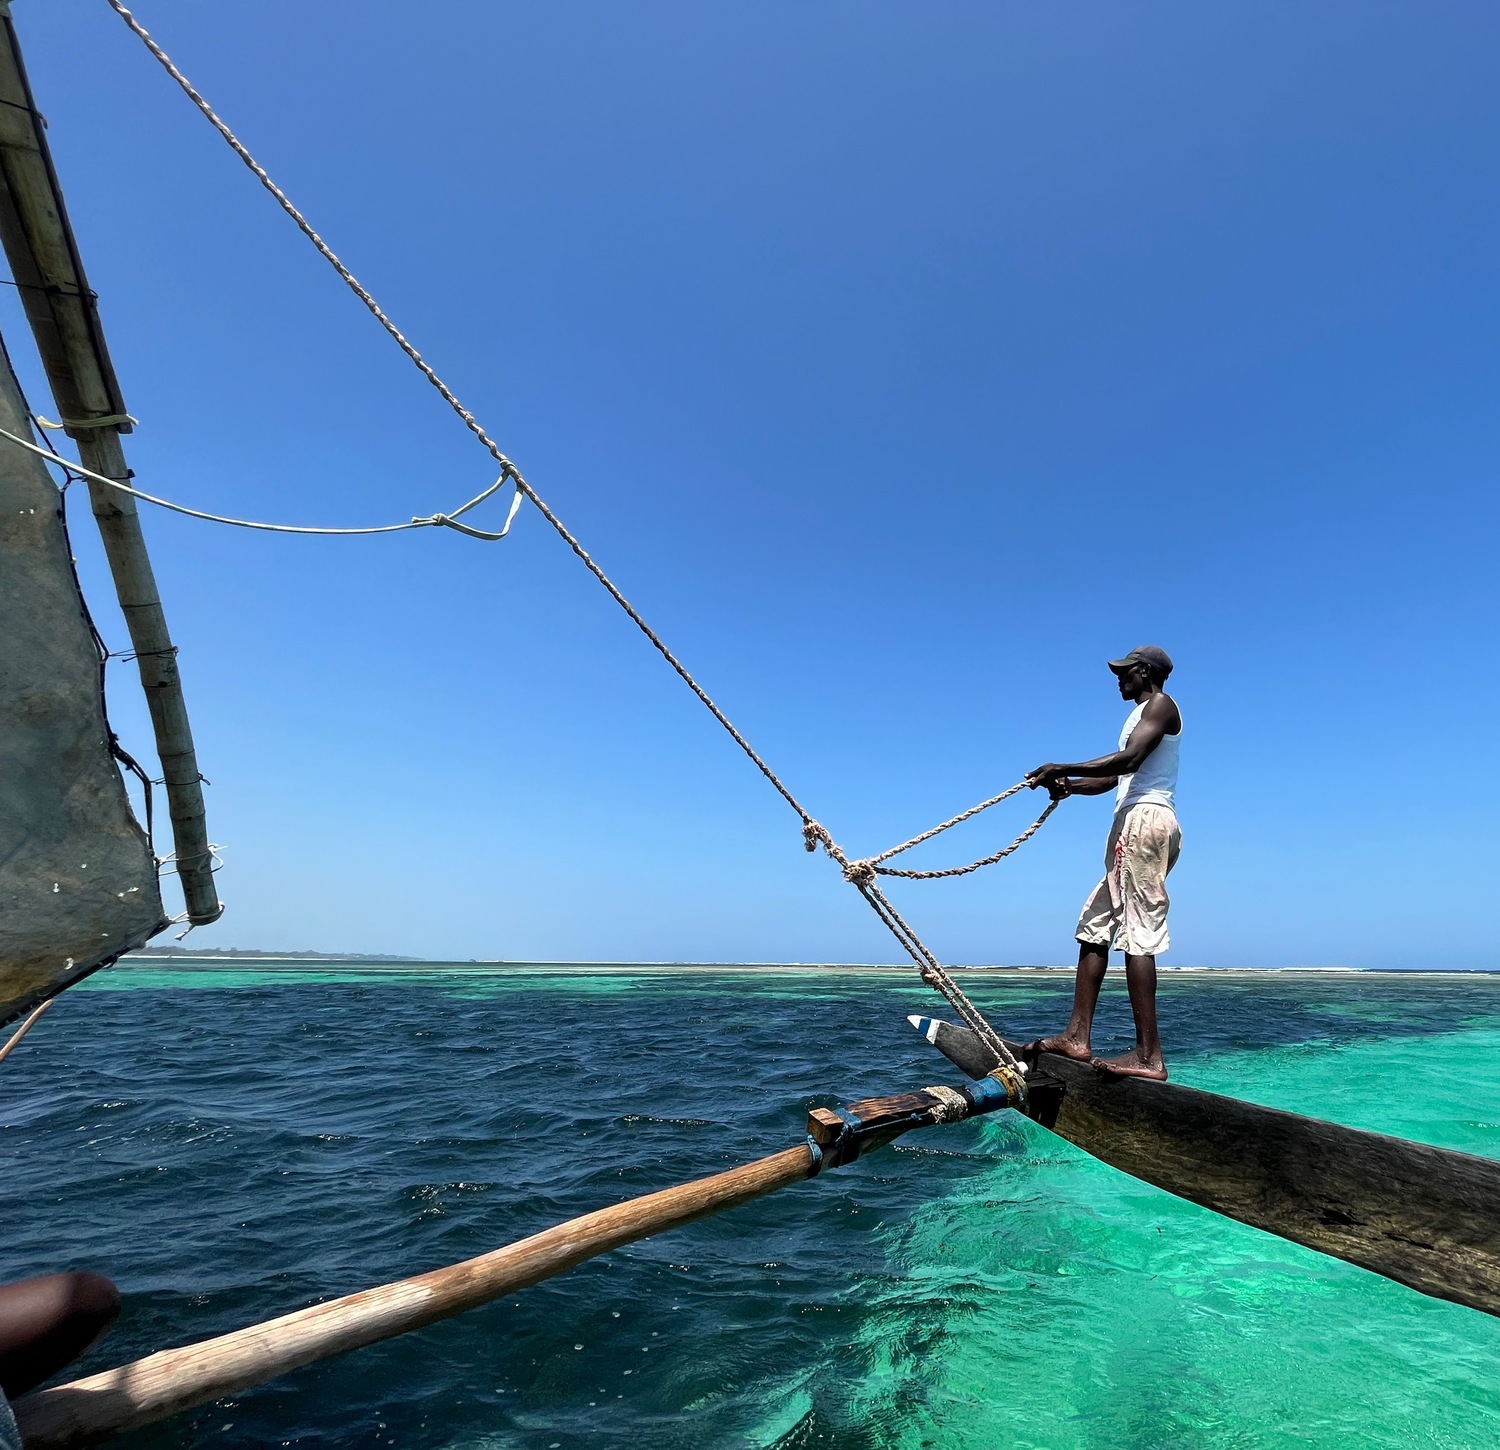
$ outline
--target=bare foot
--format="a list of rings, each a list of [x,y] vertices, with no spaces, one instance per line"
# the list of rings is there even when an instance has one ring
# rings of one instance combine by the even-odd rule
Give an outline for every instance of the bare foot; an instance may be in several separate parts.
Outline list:
[[[1092,1057],[1090,1044],[1086,1041],[1080,1041],[1065,1033],[1036,1040],[1026,1045],[1025,1052],[1034,1055],[1040,1052],[1046,1052],[1064,1056],[1079,1061],[1089,1062]]]
[[[1097,1069],[1113,1075],[1145,1078],[1154,1080],[1165,1081],[1169,1075],[1161,1057],[1144,1058],[1137,1048],[1123,1054],[1110,1058],[1093,1057],[1090,1062]]]

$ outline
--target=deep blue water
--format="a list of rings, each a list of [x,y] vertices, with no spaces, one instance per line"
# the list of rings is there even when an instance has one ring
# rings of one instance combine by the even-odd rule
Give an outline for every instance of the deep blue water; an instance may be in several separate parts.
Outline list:
[[[1030,1124],[1009,1118],[919,1133],[851,1168],[603,1258],[496,1305],[120,1439],[121,1447],[296,1445],[310,1447],[1085,1446],[1500,1445],[1500,1321],[1427,1298],[1189,1206],[1105,1168]],[[807,1107],[955,1079],[903,1018],[942,1005],[911,975],[873,972],[230,970],[127,966],[66,996],[0,1072],[6,1278],[83,1265],[114,1275],[126,1295],[122,1322],[81,1368],[94,1369],[482,1252],[581,1212],[799,1142]],[[1162,1018],[1179,1078],[1281,1105],[1500,1157],[1500,979],[1280,975],[1167,978]],[[989,974],[968,979],[976,998],[1016,1035],[1059,1026],[1071,991],[1067,978]],[[1117,986],[1108,992],[1098,1046],[1123,1045],[1129,1017]],[[1411,1087],[1398,1101],[1372,1086],[1395,1069]]]

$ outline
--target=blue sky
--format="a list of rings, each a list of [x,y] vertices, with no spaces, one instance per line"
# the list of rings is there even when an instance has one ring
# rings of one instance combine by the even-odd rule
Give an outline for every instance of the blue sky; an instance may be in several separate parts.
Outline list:
[[[1477,912],[1496,878],[1495,471],[1500,452],[1498,11],[1489,3],[1097,3],[549,4],[142,0],[136,10],[765,755],[852,854],[876,851],[1010,783],[1036,763],[1110,749],[1123,712],[1103,660],[1148,640],[1171,650],[1186,727],[1171,964],[1500,966]],[[509,959],[898,960],[893,945],[829,862],[802,853],[796,820],[532,510],[499,545],[433,532],[364,541],[250,535],[155,513],[146,522],[189,689],[229,913],[191,942]],[[137,432],[126,443],[143,487],[215,511],[302,523],[380,523],[457,504],[490,478],[488,459],[100,0],[16,0],[15,16]],[[897,902],[947,961],[1069,961],[1075,912],[1097,875],[1108,803],[1071,800],[1016,858],[978,877],[898,889]],[[949,864],[994,849],[1031,818],[1031,795],[923,850],[923,864]],[[128,668],[116,665],[112,710],[128,744],[149,742]],[[85,520],[76,531],[92,596],[107,594]],[[26,367],[18,310],[7,295],[0,323]]]

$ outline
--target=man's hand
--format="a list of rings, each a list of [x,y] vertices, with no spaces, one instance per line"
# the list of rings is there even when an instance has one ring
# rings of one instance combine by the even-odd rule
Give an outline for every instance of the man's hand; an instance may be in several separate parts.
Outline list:
[[[1026,784],[1033,789],[1043,787],[1047,789],[1050,797],[1055,803],[1071,794],[1071,784],[1066,777],[1066,767],[1053,763],[1048,763],[1030,772],[1025,778]]]

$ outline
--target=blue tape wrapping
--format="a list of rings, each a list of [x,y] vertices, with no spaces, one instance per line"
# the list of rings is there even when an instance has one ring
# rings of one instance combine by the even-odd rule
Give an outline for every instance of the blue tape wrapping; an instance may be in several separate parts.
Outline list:
[[[1009,1106],[1011,1102],[1011,1094],[1003,1083],[993,1077],[988,1076],[965,1085],[961,1090],[969,1096],[975,1111],[979,1113],[991,1111]]]

